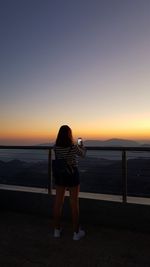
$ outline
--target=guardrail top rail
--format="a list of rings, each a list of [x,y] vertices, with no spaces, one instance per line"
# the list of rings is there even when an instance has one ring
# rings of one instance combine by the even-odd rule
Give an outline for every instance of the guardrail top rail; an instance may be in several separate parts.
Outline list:
[[[117,151],[150,151],[150,146],[132,146],[134,147],[126,146],[127,147],[123,146],[86,146],[84,147],[88,150],[100,150]],[[53,146],[35,146],[37,145],[33,146],[28,146],[22,145],[24,146],[16,145],[10,146],[4,145],[0,145],[0,149],[27,149],[44,150],[53,149]]]

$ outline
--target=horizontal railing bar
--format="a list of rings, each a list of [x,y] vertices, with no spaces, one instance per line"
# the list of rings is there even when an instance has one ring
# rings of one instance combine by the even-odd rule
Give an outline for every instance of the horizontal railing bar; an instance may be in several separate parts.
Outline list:
[[[150,147],[149,146],[145,147],[141,147],[139,146],[135,147],[131,147],[115,146],[103,146],[99,147],[95,146],[85,146],[86,149],[89,150],[107,151],[134,151],[132,152],[137,151],[145,151],[143,152],[148,151],[148,152],[150,151]],[[22,149],[29,150],[27,149],[36,150],[46,150],[53,149],[53,147],[51,146],[9,146],[3,145],[5,146],[0,146],[0,149],[18,149],[18,150]]]
[[[0,149],[11,149],[9,150],[14,149],[15,149],[22,150],[20,149],[29,150],[27,149],[36,150],[48,150],[53,148],[50,146],[0,146]]]
[[[122,147],[118,146],[102,147],[90,147],[92,146],[88,147],[90,146],[86,147],[87,150],[99,150],[104,151],[102,150],[111,151],[150,151],[150,147]]]

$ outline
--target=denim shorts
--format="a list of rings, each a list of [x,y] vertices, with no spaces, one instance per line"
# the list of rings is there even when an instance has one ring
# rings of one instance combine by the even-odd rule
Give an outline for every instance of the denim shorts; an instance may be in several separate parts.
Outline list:
[[[68,187],[72,187],[76,186],[80,184],[79,173],[78,169],[77,167],[73,167],[73,169],[74,171],[72,176],[70,177],[66,177],[60,176],[62,177],[58,176],[59,177],[55,176],[54,178],[54,181],[55,185]]]

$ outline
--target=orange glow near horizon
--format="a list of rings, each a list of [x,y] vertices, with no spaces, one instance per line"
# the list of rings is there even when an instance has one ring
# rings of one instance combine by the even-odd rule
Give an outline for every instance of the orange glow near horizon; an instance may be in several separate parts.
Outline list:
[[[136,140],[150,140],[150,130],[149,117],[146,113],[145,116],[129,117],[127,115],[121,118],[109,118],[101,119],[100,122],[95,120],[92,121],[92,118],[84,119],[84,123],[81,121],[71,120],[67,123],[71,128],[73,133],[74,141],[80,136],[85,140],[90,139],[105,140],[113,138],[118,138]],[[24,121],[23,124],[19,123],[12,123],[5,125],[4,122],[0,135],[0,144],[3,145],[3,144],[8,145],[24,144],[28,145],[53,142],[55,139],[61,125],[65,124],[64,122],[60,121],[52,123],[47,123],[46,118],[45,121],[41,119],[42,123],[41,125],[38,120],[32,120],[29,122]]]
[[[134,140],[150,140],[150,129],[131,129],[130,131],[127,129],[114,129],[110,128],[104,129],[97,129],[95,130],[91,128],[92,129],[88,128],[83,129],[79,128],[79,129],[75,128],[73,131],[73,136],[75,141],[80,135],[84,140],[90,139],[97,140],[105,140],[113,138],[118,138]],[[50,131],[27,131],[17,131],[3,132],[0,136],[0,144],[11,145],[22,145],[28,145],[53,142],[55,139],[57,135],[59,129],[57,129],[50,132]]]

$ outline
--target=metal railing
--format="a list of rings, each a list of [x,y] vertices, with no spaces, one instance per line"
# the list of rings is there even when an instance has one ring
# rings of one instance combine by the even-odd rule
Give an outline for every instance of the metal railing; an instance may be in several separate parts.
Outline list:
[[[113,151],[117,151],[121,152],[121,166],[122,186],[122,202],[125,203],[127,202],[127,179],[128,181],[127,174],[128,169],[127,162],[127,152],[150,152],[150,147],[140,146],[142,147],[121,147],[117,146],[109,147],[93,147],[89,146],[91,147],[86,147],[86,150],[89,151]],[[51,168],[52,156],[52,150],[53,148],[49,146],[0,146],[0,150],[10,150],[8,151],[15,150],[39,150],[39,151],[43,150],[48,152],[47,157],[48,155],[47,161],[48,159],[48,192],[50,195],[52,188],[52,172]]]

